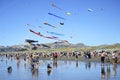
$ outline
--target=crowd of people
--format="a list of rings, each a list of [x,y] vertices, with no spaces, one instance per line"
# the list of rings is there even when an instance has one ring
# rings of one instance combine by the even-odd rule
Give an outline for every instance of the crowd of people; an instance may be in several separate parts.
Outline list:
[[[32,63],[37,63],[38,65],[39,60],[42,59],[48,59],[52,60],[63,59],[67,59],[65,60],[69,59],[73,59],[77,60],[76,59],[78,60],[83,57],[84,57],[84,60],[88,60],[93,59],[100,57],[101,57],[101,60],[97,60],[102,62],[100,63],[106,63],[104,62],[110,63],[108,62],[118,63],[119,61],[118,62],[118,58],[120,55],[120,50],[118,50],[110,52],[104,50],[97,52],[99,51],[92,51],[92,52],[89,50],[85,51],[78,51],[66,52],[68,51],[60,52],[23,52],[7,53],[0,53],[1,61],[3,60],[2,57],[4,56],[9,59],[9,58],[13,58],[13,57],[19,61],[20,58],[23,58],[25,62],[26,61],[28,60]]]
[[[86,50],[88,51],[83,51],[79,52],[81,51],[65,52],[30,52],[32,53],[28,52],[24,52],[20,53],[22,52],[8,53],[0,53],[0,61],[4,61],[4,58],[7,58],[9,60],[15,59],[16,60],[18,65],[19,65],[21,59],[23,60],[25,64],[29,63],[30,64],[32,73],[35,73],[39,67],[40,66],[40,62],[38,61],[43,60],[47,60],[45,59],[53,61],[53,63],[47,63],[46,67],[47,69],[48,74],[50,74],[53,66],[52,65],[52,64],[57,67],[57,60],[61,60],[64,59],[68,60],[73,59],[71,60],[76,60],[76,67],[78,66],[78,62],[82,57],[83,61],[87,62],[86,67],[86,68],[88,67],[89,69],[90,65],[90,61],[93,59],[98,59],[100,60],[97,60],[101,62],[101,66],[108,65],[111,63],[115,64],[120,62],[118,58],[120,57],[120,51],[118,50],[110,52],[104,50],[97,52],[99,51],[95,51],[91,52],[90,50]],[[12,67],[10,66],[7,68],[9,73],[13,72],[12,71]],[[101,72],[104,77],[104,67],[101,67]]]

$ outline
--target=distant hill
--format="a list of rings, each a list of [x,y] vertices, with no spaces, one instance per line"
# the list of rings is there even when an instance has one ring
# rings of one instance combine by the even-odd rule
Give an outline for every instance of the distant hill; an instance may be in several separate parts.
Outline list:
[[[82,43],[72,44],[65,43],[61,42],[56,42],[52,43],[40,44],[40,45],[35,47],[31,45],[16,45],[4,47],[5,46],[0,46],[0,52],[5,52],[20,51],[27,51],[32,49],[36,50],[47,49],[52,49],[65,48],[69,47],[74,48],[81,48],[79,49],[84,48],[91,50],[106,49],[119,49],[120,51],[120,43],[119,43],[108,45],[93,46],[89,46]]]

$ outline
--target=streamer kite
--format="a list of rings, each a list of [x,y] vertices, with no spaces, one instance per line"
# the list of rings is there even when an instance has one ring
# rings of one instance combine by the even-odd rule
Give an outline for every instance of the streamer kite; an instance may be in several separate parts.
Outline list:
[[[58,8],[56,9],[63,10],[61,8],[54,4],[50,4],[52,5],[52,7]]]
[[[57,33],[55,32],[51,32],[47,31],[47,33],[48,33],[60,36],[64,36],[64,34]]]
[[[31,29],[29,31],[41,37],[51,39],[57,40],[63,42],[67,42],[68,44],[68,41],[66,40],[62,40],[58,38],[51,36],[53,37],[47,36],[45,36],[40,33],[41,32],[36,32]]]
[[[50,24],[46,22],[43,24],[50,26],[54,28],[58,28],[57,27]]]
[[[52,13],[48,13],[48,14],[56,17],[61,19],[65,20],[65,18],[58,16]]]

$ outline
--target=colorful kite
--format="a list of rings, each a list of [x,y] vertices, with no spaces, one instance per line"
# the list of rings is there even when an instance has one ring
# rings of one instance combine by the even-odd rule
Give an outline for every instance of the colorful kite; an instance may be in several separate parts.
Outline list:
[[[65,20],[65,18],[58,16],[52,13],[48,13],[48,14],[56,17],[61,19]]]
[[[30,28],[30,32],[31,32],[41,37],[51,39],[57,40],[63,42],[67,42],[68,44],[68,41],[66,40],[62,40],[58,38],[52,36],[52,37],[42,35],[40,32],[36,32],[31,29]]]
[[[54,28],[58,28],[57,27],[50,24],[46,22],[43,24],[50,26]]]
[[[53,36],[50,37],[57,38],[59,37]]]

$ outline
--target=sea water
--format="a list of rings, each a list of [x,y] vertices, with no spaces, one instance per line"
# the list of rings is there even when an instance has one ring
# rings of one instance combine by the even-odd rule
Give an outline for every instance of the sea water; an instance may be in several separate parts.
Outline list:
[[[101,63],[97,62],[84,62],[73,60],[59,60],[55,61],[49,60],[42,60],[38,61],[40,62],[38,69],[37,69],[34,71],[31,70],[31,66],[29,62],[25,63],[23,59],[19,59],[21,60],[19,62],[13,58],[14,59],[10,59],[2,58],[4,59],[0,61],[0,80],[120,80],[120,64],[108,64],[110,65],[105,64],[104,66],[101,66]],[[47,64],[50,63],[52,67],[51,71],[48,71],[47,68]],[[12,68],[12,72],[8,72],[7,68],[9,67],[10,65]]]

